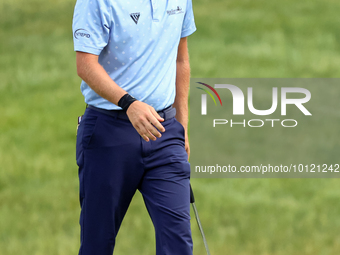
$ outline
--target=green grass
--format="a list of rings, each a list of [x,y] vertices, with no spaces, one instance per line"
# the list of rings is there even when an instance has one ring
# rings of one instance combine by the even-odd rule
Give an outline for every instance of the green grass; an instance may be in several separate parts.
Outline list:
[[[191,57],[193,65],[192,76],[197,77],[300,77],[339,77],[339,36],[337,32],[339,19],[337,12],[340,8],[340,3],[335,1],[300,1],[288,0],[280,1],[276,0],[272,1],[247,1],[201,0],[194,3],[198,31],[191,38],[190,43]]]
[[[75,1],[65,0],[46,1],[38,0],[12,0],[0,2],[0,212],[0,254],[9,255],[25,254],[30,255],[67,255],[76,254],[79,247],[79,211],[77,169],[75,162],[76,117],[84,111],[83,99],[79,89],[80,81],[76,74],[72,38],[71,23]],[[193,77],[339,77],[340,56],[338,31],[340,3],[334,0],[285,1],[257,1],[193,0],[198,31],[190,37],[189,43]],[[197,205],[212,254],[263,255],[317,255],[340,254],[339,219],[340,207],[338,201],[340,195],[339,180],[333,179],[193,179],[192,184],[196,195]],[[150,255],[155,253],[153,227],[142,202],[141,196],[137,194],[127,215],[117,239],[116,254],[131,254]],[[199,231],[193,218],[192,224],[195,255],[205,254]]]

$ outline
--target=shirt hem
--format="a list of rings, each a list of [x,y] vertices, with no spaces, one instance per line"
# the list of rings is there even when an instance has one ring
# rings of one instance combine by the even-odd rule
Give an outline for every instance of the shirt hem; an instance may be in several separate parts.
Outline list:
[[[74,47],[74,51],[78,51],[92,54],[96,55],[100,55],[100,54],[102,50],[102,49],[95,48],[87,46],[79,45],[75,45]]]
[[[197,30],[196,27],[194,29],[190,29],[189,31],[189,29],[182,31],[181,35],[181,39],[182,38],[186,37],[192,34]]]

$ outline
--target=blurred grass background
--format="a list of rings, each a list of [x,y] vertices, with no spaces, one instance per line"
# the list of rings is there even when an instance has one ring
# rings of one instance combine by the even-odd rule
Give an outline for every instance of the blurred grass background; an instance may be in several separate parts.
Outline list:
[[[0,218],[0,254],[9,255],[25,254],[30,255],[66,255],[77,254],[79,246],[79,213],[77,167],[75,161],[76,118],[84,111],[83,99],[79,89],[80,81],[76,74],[71,26],[75,0],[14,0],[8,1],[0,0]],[[340,2],[333,0],[269,1],[229,0],[193,0],[195,14],[198,31],[189,38],[189,45],[193,77],[339,77],[340,51],[339,46]],[[193,179],[192,183],[196,196],[196,202],[212,254],[263,255],[317,255],[340,254],[340,237],[338,231],[340,226],[339,179]],[[131,254],[150,255],[155,253],[153,227],[138,193],[132,203],[117,239],[115,254]],[[195,255],[204,255],[205,251],[193,214],[192,225]]]

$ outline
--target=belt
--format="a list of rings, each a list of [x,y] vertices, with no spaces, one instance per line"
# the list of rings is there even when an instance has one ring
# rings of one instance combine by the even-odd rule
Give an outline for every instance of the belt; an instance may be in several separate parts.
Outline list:
[[[129,120],[129,119],[125,111],[119,110],[108,110],[95,107],[91,105],[88,105],[87,108],[100,112],[113,117],[125,120]],[[169,106],[169,107],[157,112],[164,120],[168,120],[174,118],[176,114],[176,109],[171,106]]]

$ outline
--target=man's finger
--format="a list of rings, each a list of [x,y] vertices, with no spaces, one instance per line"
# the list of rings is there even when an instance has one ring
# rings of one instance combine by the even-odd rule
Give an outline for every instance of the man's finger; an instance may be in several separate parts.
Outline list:
[[[149,139],[146,135],[142,134],[141,133],[141,137],[147,142],[149,142]]]
[[[161,132],[165,132],[165,128],[163,126],[160,122],[160,121],[163,122],[164,120],[164,119],[160,117],[158,113],[153,109],[152,114],[153,112],[153,115],[150,120],[149,120],[151,124],[155,127]]]
[[[145,141],[149,142],[149,138],[150,139],[154,141],[156,140],[156,138],[154,134],[150,132],[150,130],[144,125],[138,125],[135,127],[137,131]],[[150,128],[152,127],[155,131],[156,132],[157,132],[156,129],[149,124]]]
[[[151,108],[151,110],[153,114],[159,122],[163,122],[164,121],[164,117],[163,119],[154,108]]]
[[[157,130],[151,120],[150,122],[145,125],[145,127],[150,133],[159,138],[162,136],[160,132]]]
[[[157,121],[159,125],[162,126],[155,117],[152,116],[150,117],[154,120],[149,121],[151,120],[144,119],[139,125],[139,130],[138,132],[145,135],[152,140],[156,140],[156,137],[160,138],[161,136],[160,132],[156,129]],[[152,124],[155,123],[156,125]]]

